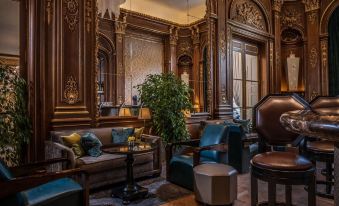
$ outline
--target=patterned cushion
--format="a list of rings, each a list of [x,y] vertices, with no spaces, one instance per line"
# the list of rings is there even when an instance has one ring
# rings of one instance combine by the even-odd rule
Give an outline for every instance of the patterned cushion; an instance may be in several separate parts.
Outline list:
[[[140,140],[144,130],[144,127],[140,127],[142,128],[135,128],[134,131],[134,135],[132,136],[135,136],[137,140]]]
[[[83,148],[80,142],[78,143],[73,144],[71,148],[73,151],[77,158],[84,156],[86,153]]]
[[[92,133],[87,133],[81,137],[81,144],[83,148],[87,155],[94,157],[96,157],[100,156],[102,152],[100,149],[100,148],[102,145],[102,144],[98,138]]]
[[[115,143],[122,143],[127,142],[128,137],[132,135],[133,135],[134,131],[134,129],[132,128],[124,128],[120,130],[114,129],[112,129],[112,142]]]

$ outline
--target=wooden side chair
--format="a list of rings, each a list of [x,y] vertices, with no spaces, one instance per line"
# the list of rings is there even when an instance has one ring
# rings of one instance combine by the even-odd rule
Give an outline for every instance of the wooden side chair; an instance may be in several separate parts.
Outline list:
[[[3,161],[0,161],[0,188],[6,188],[1,190],[0,191],[0,205],[3,206],[43,206],[41,205],[56,206],[68,205],[77,206],[88,206],[89,202],[89,193],[87,185],[87,176],[85,172],[79,169],[64,170],[59,172],[47,172],[46,166],[57,163],[66,162],[69,160],[62,158],[29,164],[17,167],[8,168]],[[74,177],[82,181],[83,185],[81,185],[70,177]]]
[[[286,204],[280,204],[283,205],[292,206],[292,185],[307,185],[309,189],[308,192],[308,206],[316,206],[315,185],[315,169],[313,165],[310,161],[294,152],[290,151],[275,151],[271,148],[278,147],[282,147],[292,145],[298,140],[299,135],[288,131],[280,124],[280,117],[283,113],[294,110],[301,110],[309,108],[308,103],[297,95],[290,95],[286,96],[282,95],[268,95],[259,102],[254,108],[254,126],[260,138],[259,154],[253,157],[251,161],[251,205],[254,206],[258,205],[258,185],[258,179],[268,182],[268,203],[263,203],[259,205],[269,205],[267,206],[281,205],[276,203],[276,184],[280,184],[285,185]]]

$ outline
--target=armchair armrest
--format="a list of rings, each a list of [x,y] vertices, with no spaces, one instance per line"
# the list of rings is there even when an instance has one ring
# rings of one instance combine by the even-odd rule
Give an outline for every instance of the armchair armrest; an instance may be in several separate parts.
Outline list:
[[[200,159],[200,153],[203,151],[209,150],[213,150],[223,152],[227,152],[228,150],[228,145],[223,143],[219,144],[218,144],[201,147],[198,147],[193,150],[193,167],[199,165]]]
[[[72,149],[66,146],[56,142],[50,141],[46,141],[45,144],[49,144],[50,146],[55,147],[55,148],[64,152],[67,154],[67,158],[69,161],[69,167],[71,168],[75,168],[76,157]]]
[[[31,163],[10,168],[11,171],[16,177],[31,174],[37,174],[46,173],[47,171],[46,166],[50,166],[49,165],[61,162],[68,162],[69,164],[69,159],[65,158],[57,158],[53,159],[49,159],[44,161],[36,162]]]
[[[79,168],[76,169],[64,170],[65,171],[49,173],[28,176],[15,178],[8,181],[0,181],[0,187],[3,188],[7,188],[4,190],[0,190],[0,199],[17,193],[25,190],[30,189],[54,180],[66,177],[69,177],[74,175],[83,174],[87,176],[87,173],[83,170]],[[84,191],[88,191],[87,184],[87,177],[85,179],[84,187]]]
[[[153,154],[153,162],[154,168],[155,170],[159,170],[159,174],[161,173],[162,167],[162,152],[160,151],[164,150],[162,148],[162,142],[160,137],[158,136],[144,134],[143,133],[141,137],[142,141],[149,143],[152,143],[157,145],[157,147]]]

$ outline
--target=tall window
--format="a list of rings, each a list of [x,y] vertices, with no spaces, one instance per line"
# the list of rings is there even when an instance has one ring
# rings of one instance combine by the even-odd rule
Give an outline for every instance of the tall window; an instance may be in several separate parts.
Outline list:
[[[255,45],[249,44],[238,40],[234,40],[233,43],[233,101],[234,115],[236,118],[247,119],[252,119],[252,114],[254,105],[258,102],[259,96],[259,76],[258,47]]]

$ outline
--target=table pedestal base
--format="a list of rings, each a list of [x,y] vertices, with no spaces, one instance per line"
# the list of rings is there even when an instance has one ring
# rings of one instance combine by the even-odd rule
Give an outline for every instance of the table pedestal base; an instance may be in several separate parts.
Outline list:
[[[144,198],[148,195],[148,189],[135,184],[134,186],[127,185],[114,191],[113,192],[112,197],[117,198],[119,198],[123,200],[123,204],[126,205],[130,203],[132,201],[137,199]]]

